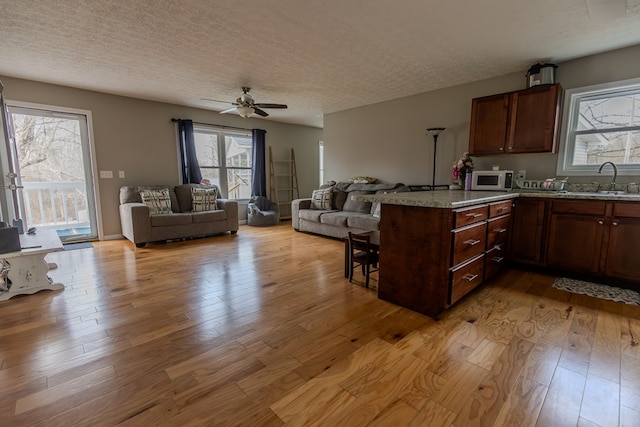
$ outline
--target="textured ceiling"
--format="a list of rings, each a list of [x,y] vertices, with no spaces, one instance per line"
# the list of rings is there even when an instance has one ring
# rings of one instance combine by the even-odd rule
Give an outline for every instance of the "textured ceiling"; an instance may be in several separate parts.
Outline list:
[[[322,127],[321,115],[490,77],[526,70],[537,61],[557,62],[640,43],[640,0],[327,0],[321,1],[279,0],[45,0],[0,0],[0,74],[81,88],[220,111],[229,108],[229,104],[201,100],[205,98],[233,101],[241,94],[240,86],[250,86],[257,103],[288,103],[288,110],[268,110],[272,120]]]

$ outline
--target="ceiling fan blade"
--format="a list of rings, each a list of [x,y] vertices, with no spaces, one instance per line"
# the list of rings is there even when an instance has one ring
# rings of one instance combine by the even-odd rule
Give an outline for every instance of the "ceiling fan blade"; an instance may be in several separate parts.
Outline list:
[[[254,104],[254,113],[263,117],[267,117],[269,114],[259,108],[257,108]]]
[[[219,114],[224,114],[234,112],[236,112],[236,107],[235,107],[228,109],[220,112]]]
[[[288,108],[287,105],[283,104],[263,103],[255,103],[254,106],[261,108],[281,109],[285,109]]]

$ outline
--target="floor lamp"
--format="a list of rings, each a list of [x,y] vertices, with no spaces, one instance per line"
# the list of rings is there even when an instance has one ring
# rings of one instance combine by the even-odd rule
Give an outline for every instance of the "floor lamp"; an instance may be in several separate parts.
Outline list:
[[[433,128],[427,128],[427,132],[433,137],[433,159],[432,180],[431,189],[434,190],[438,187],[448,188],[448,185],[440,185],[436,186],[435,182],[436,162],[436,156],[437,142],[439,134],[446,129],[442,127],[435,127]]]

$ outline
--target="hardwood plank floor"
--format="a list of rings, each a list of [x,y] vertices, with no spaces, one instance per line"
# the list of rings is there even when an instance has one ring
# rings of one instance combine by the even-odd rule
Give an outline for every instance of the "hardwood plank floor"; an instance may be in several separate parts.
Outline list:
[[[96,242],[93,248],[51,254],[47,259],[60,265],[49,274],[67,287],[61,291],[45,291],[0,302],[0,426],[235,426],[578,426],[640,426],[640,307],[627,306],[552,289],[553,277],[510,268],[434,320],[376,298],[377,274],[372,274],[372,289],[363,288],[364,278],[357,273],[355,284],[343,278],[343,244],[339,241],[292,231],[290,223],[268,228],[241,227],[238,234],[136,248],[128,241]]]

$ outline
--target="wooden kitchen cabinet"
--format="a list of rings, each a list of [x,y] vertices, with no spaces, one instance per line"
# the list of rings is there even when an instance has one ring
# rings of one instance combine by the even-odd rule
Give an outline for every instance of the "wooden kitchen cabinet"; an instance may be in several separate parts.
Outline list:
[[[545,237],[545,224],[546,206],[547,202],[545,199],[529,198],[519,198],[514,201],[514,211],[512,223],[509,257],[511,261],[535,265],[541,265],[543,262],[543,257]]]
[[[473,99],[472,104],[469,151],[471,155],[482,155],[512,153],[530,153],[555,152],[557,143],[562,88],[559,84],[533,86],[528,89]]]
[[[471,155],[494,154],[503,153],[505,148],[508,131],[508,123],[509,107],[511,95],[507,93],[479,98],[472,99],[472,106],[470,134],[470,144],[469,151]]]
[[[433,317],[454,303],[480,285],[490,276],[503,269],[510,225],[511,200],[488,203],[481,203],[457,209],[420,207],[383,204],[380,225],[380,262],[378,294],[379,298]]]
[[[587,202],[574,200],[552,201],[549,225],[546,264],[549,266],[581,273],[597,273],[600,268],[600,257],[602,245],[605,220],[605,212],[606,202],[592,201]]]
[[[606,249],[606,257],[604,265],[604,271],[606,275],[623,279],[636,281],[640,281],[640,204],[635,203],[614,203],[612,216],[607,226],[609,230],[609,240]]]

